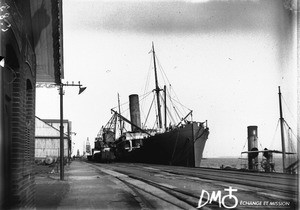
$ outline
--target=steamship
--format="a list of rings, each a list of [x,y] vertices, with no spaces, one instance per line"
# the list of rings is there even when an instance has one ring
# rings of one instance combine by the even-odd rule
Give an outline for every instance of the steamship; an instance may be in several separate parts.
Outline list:
[[[248,134],[248,150],[241,153],[242,154],[247,154],[249,158],[246,158],[248,162],[248,166],[243,168],[252,171],[257,172],[261,170],[268,172],[277,172],[275,169],[275,163],[273,155],[276,154],[282,154],[282,169],[281,167],[282,172],[292,174],[296,173],[298,169],[299,161],[296,151],[293,144],[294,140],[292,140],[292,134],[293,132],[291,128],[284,119],[283,116],[282,105],[281,100],[282,98],[281,93],[280,86],[278,87],[279,93],[278,91],[279,99],[279,108],[280,118],[279,118],[281,134],[281,143],[282,151],[276,150],[272,150],[265,148],[262,150],[258,150],[258,126],[247,126]],[[262,154],[262,160],[260,164],[259,163],[259,159],[258,157],[261,152]],[[286,136],[288,139],[287,143],[285,141]],[[290,144],[286,147],[285,145],[286,143]],[[288,148],[291,152],[285,150]],[[289,155],[288,158],[285,156]],[[260,170],[259,165],[261,166]]]
[[[156,109],[154,117],[154,123],[157,126],[152,128],[146,127],[146,122],[141,124],[140,97],[136,94],[129,95],[129,110],[130,120],[121,114],[120,101],[118,96],[118,106],[119,110],[111,109],[113,115],[109,122],[100,131],[96,139],[95,145],[113,145],[108,148],[114,153],[114,161],[171,165],[193,167],[200,167],[203,152],[209,133],[209,129],[207,125],[207,121],[201,122],[192,121],[192,111],[188,109],[188,113],[183,117],[179,117],[176,123],[173,117],[166,117],[171,111],[170,107],[174,108],[177,116],[179,111],[175,109],[174,102],[166,102],[172,98],[167,96],[167,89],[165,85],[163,89],[159,87],[156,64],[157,60],[154,49],[154,46],[152,42],[152,55],[155,80],[155,89],[151,91],[153,93],[153,98],[150,108],[154,105]],[[144,120],[148,121],[150,110]],[[124,128],[126,124],[128,129]]]

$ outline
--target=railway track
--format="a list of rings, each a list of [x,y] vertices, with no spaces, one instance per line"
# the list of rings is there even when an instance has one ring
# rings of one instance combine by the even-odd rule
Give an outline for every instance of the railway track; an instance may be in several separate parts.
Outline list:
[[[297,194],[297,175],[284,174],[280,173],[256,173],[236,171],[229,171],[217,169],[205,168],[194,168],[178,167],[155,165],[147,165],[143,164],[136,165],[128,164],[124,165],[120,164],[122,165],[118,165],[118,168],[123,167],[137,167],[141,170],[146,169],[145,172],[148,172],[147,168],[152,169],[150,168],[157,169],[161,172],[166,172],[175,176],[182,179],[189,179],[193,181],[197,182],[198,180],[217,181],[235,184],[244,185],[248,187],[253,187],[258,188],[267,189],[273,192],[285,193],[289,195],[293,195]],[[144,167],[141,169],[141,165]],[[122,171],[118,169],[120,172]]]
[[[192,209],[195,207],[190,205],[192,203],[185,201],[174,196],[170,192],[167,188],[163,188],[157,184],[154,183],[148,180],[143,179],[139,177],[128,176],[128,175],[116,172],[111,170],[105,169],[99,166],[92,164],[92,167],[96,168],[103,172],[112,176],[129,188],[134,196],[139,198],[136,201],[140,202],[143,209]],[[210,210],[212,208],[203,208],[206,210]]]
[[[214,169],[207,169],[203,168],[196,170],[192,172],[188,170],[182,168],[177,171],[165,170],[166,172],[185,176],[194,177],[201,179],[220,181],[228,183],[243,185],[248,186],[265,189],[266,188],[271,191],[275,192],[274,191],[288,194],[288,195],[297,193],[297,180],[295,175],[281,174],[251,173],[247,172],[229,171]]]
[[[208,191],[209,193],[215,189],[223,189],[229,186],[233,186],[239,190],[240,199],[245,200],[245,198],[249,198],[272,201],[277,201],[281,200],[295,204],[296,202],[297,186],[294,185],[297,181],[296,176],[287,176],[283,174],[257,174],[235,171],[230,171],[202,168],[191,168],[141,164],[125,164],[121,163],[109,164],[102,164],[94,163],[93,166],[99,168],[102,172],[107,173],[113,176],[123,183],[135,193],[139,197],[146,208],[155,209],[159,206],[165,209],[191,209],[196,208],[199,204],[199,200],[202,188],[196,189],[180,187],[185,184],[209,187]],[[209,203],[200,209],[220,209],[223,204],[217,199],[209,200],[209,197],[203,197],[200,203]],[[235,199],[228,199],[224,201],[224,206],[231,207],[236,205]],[[234,209],[253,209],[253,206],[241,206],[237,205]],[[274,206],[265,206],[259,209],[274,209]],[[289,204],[288,208],[280,208],[283,209],[293,209]]]

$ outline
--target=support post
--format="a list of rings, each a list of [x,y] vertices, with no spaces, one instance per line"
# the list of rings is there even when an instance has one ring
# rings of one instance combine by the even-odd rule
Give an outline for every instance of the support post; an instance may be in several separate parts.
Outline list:
[[[2,97],[3,93],[3,80],[2,73],[4,68],[1,65],[0,67],[0,208],[2,208],[5,200],[5,178],[4,180],[5,174],[5,164],[7,164],[4,160],[4,132],[4,118],[3,111],[4,97]],[[0,31],[0,42],[2,41],[2,36]],[[0,48],[1,56],[2,54],[2,48],[0,43]]]
[[[60,87],[60,180],[64,180],[64,134],[63,117],[63,85],[61,82]]]
[[[67,163],[70,164],[71,156],[70,158],[71,154],[71,144],[72,146],[71,138],[70,123],[68,120],[67,127],[68,125],[67,129],[68,127],[67,132],[68,133],[67,140],[67,146],[68,144],[67,149],[68,154],[67,157]]]
[[[60,102],[60,180],[64,180],[64,134],[63,115],[63,97],[64,93],[63,90],[63,86],[75,86],[79,87],[79,93],[77,94],[80,94],[87,88],[82,86],[79,81],[78,84],[74,84],[74,82],[71,83],[73,84],[68,84],[68,82],[65,84],[61,82],[60,82],[59,86]],[[68,130],[68,137],[67,139],[69,140],[70,133],[69,132],[69,127]]]

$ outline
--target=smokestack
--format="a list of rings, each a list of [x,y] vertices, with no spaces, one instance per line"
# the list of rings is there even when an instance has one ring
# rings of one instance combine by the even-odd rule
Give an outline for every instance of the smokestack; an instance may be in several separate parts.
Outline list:
[[[131,122],[139,127],[141,127],[140,113],[139,102],[139,98],[137,94],[133,94],[129,96],[129,102],[130,112],[130,116]],[[133,132],[139,131],[138,130],[135,126],[131,125],[131,128]]]
[[[247,127],[248,131],[248,151],[258,151],[258,131],[257,133],[258,127],[256,126],[249,126]],[[254,152],[255,153],[248,153],[248,164],[249,170],[258,170],[258,153]]]

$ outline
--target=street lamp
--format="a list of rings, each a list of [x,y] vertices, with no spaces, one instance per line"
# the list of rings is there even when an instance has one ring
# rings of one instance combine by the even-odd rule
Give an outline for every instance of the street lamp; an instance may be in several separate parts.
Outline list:
[[[81,94],[86,88],[87,87],[82,87],[82,86],[79,81],[78,84],[74,84],[74,82],[73,81],[70,85],[68,82],[64,84],[64,83],[61,82],[59,85],[60,103],[60,180],[64,180],[64,134],[63,117],[63,87],[66,86],[75,86],[79,87],[79,93],[77,94]]]

